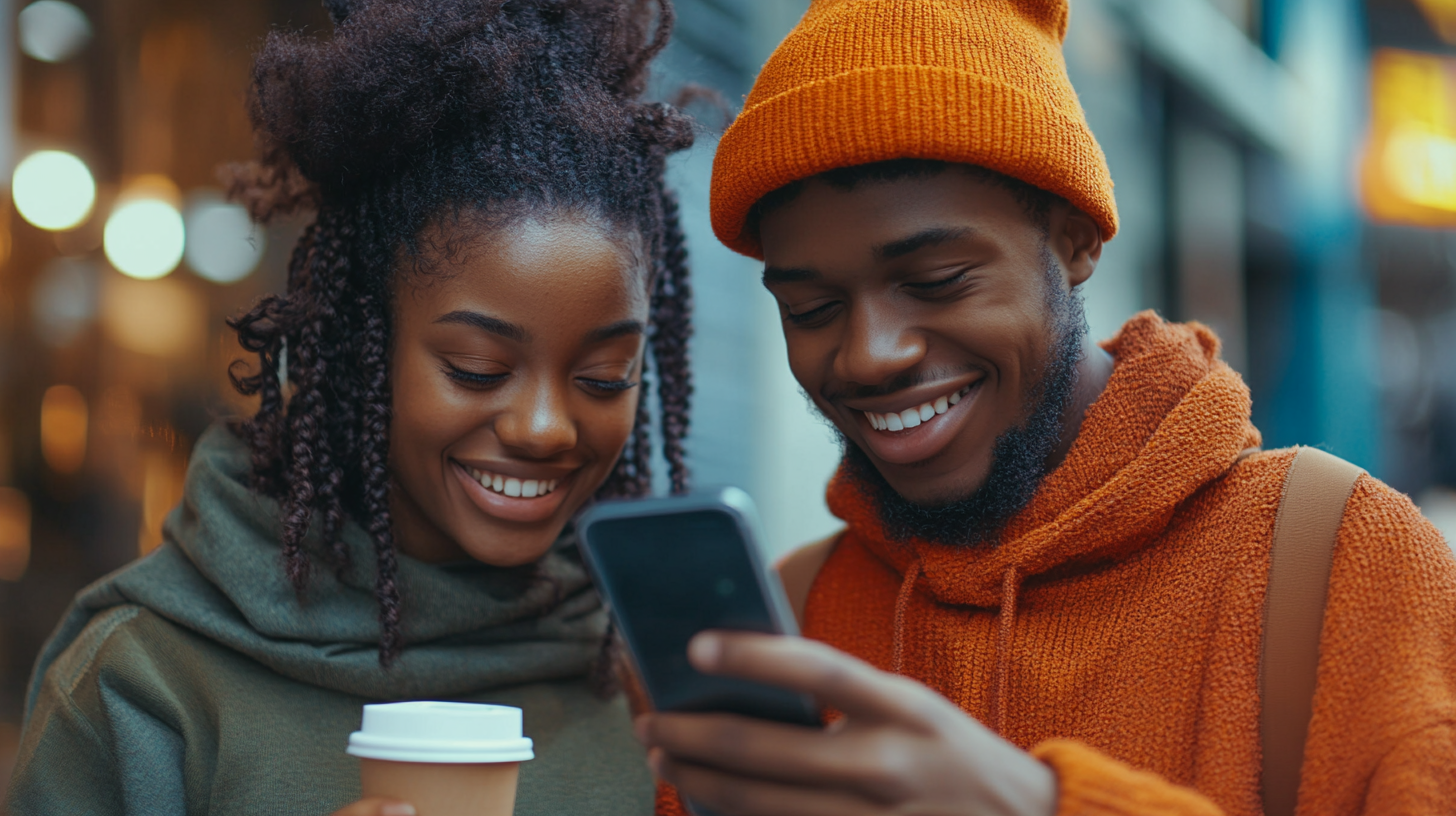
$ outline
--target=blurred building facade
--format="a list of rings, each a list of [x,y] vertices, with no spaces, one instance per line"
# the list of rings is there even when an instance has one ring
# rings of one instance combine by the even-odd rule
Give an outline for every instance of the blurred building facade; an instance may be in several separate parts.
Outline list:
[[[1093,334],[1104,338],[1139,309],[1206,322],[1223,337],[1225,356],[1249,381],[1266,446],[1321,444],[1421,499],[1435,516],[1456,502],[1456,281],[1456,222],[1414,222],[1365,213],[1357,179],[1372,103],[1368,65],[1374,48],[1456,55],[1423,0],[1073,0],[1066,54],[1071,76],[1112,167],[1123,226],[1084,292]],[[252,151],[243,103],[250,55],[272,26],[326,30],[328,20],[316,0],[210,3],[193,0],[73,0],[90,30],[63,36],[48,45],[26,41],[18,1],[0,13],[0,157],[9,171],[38,151],[63,150],[83,160],[96,182],[91,212],[72,228],[42,230],[7,197],[0,228],[0,644],[0,779],[32,657],[76,589],[156,546],[162,517],[176,500],[191,441],[215,418],[248,408],[230,395],[224,369],[239,352],[222,320],[278,287],[298,222],[254,231],[222,256],[228,274],[216,272],[197,241],[206,218],[221,219],[215,167]],[[707,219],[708,177],[721,114],[699,105],[703,126],[697,147],[671,160],[671,181],[681,194],[698,304],[694,360],[698,387],[689,453],[698,483],[743,485],[759,501],[771,547],[778,551],[835,529],[822,492],[839,456],[831,430],[815,415],[788,371],[777,311],[758,281],[758,265],[717,245]],[[688,81],[718,89],[731,109],[741,103],[756,70],[808,5],[808,0],[677,0],[678,32],[659,62],[655,93],[667,98]],[[107,221],[134,200],[170,205],[188,224],[184,258],[170,274],[147,281],[117,271],[132,262],[107,243]]]

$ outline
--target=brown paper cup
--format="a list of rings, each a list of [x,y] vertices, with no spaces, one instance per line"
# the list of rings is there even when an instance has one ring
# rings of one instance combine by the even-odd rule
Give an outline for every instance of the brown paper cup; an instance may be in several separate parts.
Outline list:
[[[521,709],[505,706],[420,701],[364,706],[362,728],[350,736],[348,753],[361,758],[361,783],[364,797],[384,797],[410,802],[420,816],[510,816],[513,811],[520,762],[534,757],[531,739],[523,737]]]
[[[361,759],[361,780],[364,797],[384,797],[409,802],[415,807],[419,816],[512,816],[520,763],[469,764],[418,763]]]

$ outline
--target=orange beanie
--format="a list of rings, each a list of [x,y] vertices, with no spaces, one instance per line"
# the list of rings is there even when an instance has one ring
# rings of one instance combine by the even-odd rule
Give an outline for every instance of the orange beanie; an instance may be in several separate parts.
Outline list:
[[[761,259],[759,240],[746,229],[750,209],[763,195],[787,184],[832,169],[898,158],[918,158],[979,165],[1060,195],[1095,219],[1107,239],[1117,231],[1117,214],[1106,160],[1087,124],[1067,74],[1060,47],[1067,28],[1068,0],[814,0],[804,17],[768,59],[745,102],[744,109],[719,143],[713,169],[711,213],[716,237],[733,250]]]

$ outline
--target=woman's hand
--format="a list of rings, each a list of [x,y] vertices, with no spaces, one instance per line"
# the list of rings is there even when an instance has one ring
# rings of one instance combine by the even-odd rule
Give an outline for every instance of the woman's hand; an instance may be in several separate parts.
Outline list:
[[[416,810],[413,805],[401,801],[377,797],[370,797],[355,802],[335,812],[332,816],[416,816]]]
[[[824,644],[799,638],[709,631],[692,640],[688,658],[700,671],[749,679],[805,693],[844,713],[844,718],[822,731],[723,714],[648,713],[637,719],[637,735],[648,748],[652,769],[686,798],[725,816],[868,816],[872,814],[1003,814],[1007,816],[1050,816],[1056,808],[1056,776],[1048,767],[998,736],[926,686],[906,678],[882,672]]]

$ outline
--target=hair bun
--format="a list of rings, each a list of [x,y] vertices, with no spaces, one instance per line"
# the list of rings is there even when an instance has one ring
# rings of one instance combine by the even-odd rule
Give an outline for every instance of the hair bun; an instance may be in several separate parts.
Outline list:
[[[424,144],[457,129],[469,116],[482,115],[495,103],[506,72],[511,72],[526,56],[519,41],[496,35],[496,29],[507,27],[499,0],[418,0],[402,2],[360,2],[356,0],[328,0],[328,8],[338,22],[333,38],[319,41],[294,34],[272,33],[255,63],[252,92],[252,115],[257,133],[280,146],[305,178],[327,191],[348,187],[395,170]]]
[[[665,45],[674,14],[665,0],[323,0],[336,25],[330,38],[278,32],[269,35],[254,65],[249,107],[261,155],[252,167],[233,171],[233,191],[263,217],[321,201],[349,198],[434,163],[478,160],[496,163],[503,174],[515,172],[522,155],[540,156],[545,161],[600,152],[584,166],[606,167],[609,151],[669,153],[692,144],[691,120],[670,106],[637,101],[646,84],[648,63]]]

